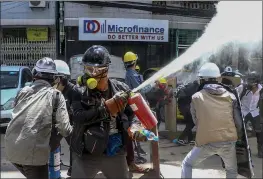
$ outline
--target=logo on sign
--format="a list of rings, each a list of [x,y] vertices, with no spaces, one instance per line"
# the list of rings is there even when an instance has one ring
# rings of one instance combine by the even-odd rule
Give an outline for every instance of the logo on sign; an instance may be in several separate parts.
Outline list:
[[[85,20],[83,21],[84,25],[84,33],[96,33],[100,31],[102,33],[106,33],[106,20],[105,23],[99,24],[101,23],[96,20]]]

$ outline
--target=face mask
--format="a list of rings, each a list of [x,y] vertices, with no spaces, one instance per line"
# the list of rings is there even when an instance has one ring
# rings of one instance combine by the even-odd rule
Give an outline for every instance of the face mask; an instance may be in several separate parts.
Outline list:
[[[53,83],[50,85],[53,86],[55,88],[57,88],[59,83],[60,83],[60,78],[59,77],[55,77]]]
[[[160,89],[165,89],[166,87],[166,85],[164,84],[160,84],[158,85]]]

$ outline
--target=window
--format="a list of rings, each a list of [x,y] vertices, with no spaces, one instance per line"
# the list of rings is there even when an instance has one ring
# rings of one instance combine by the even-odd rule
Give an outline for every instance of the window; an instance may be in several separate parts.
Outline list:
[[[201,32],[200,30],[183,30],[183,29],[181,30],[180,28],[179,33],[179,45],[192,45],[197,39],[197,38],[201,37],[198,35],[202,33]]]
[[[1,71],[1,89],[6,89],[17,88],[18,86],[19,76],[19,72],[17,71]]]
[[[28,82],[32,82],[33,78],[32,77],[32,73],[29,71],[31,70],[25,69],[22,71],[21,86],[22,88],[26,86],[24,85]]]
[[[26,28],[4,28],[2,29],[3,35],[3,37],[6,38],[27,38]]]

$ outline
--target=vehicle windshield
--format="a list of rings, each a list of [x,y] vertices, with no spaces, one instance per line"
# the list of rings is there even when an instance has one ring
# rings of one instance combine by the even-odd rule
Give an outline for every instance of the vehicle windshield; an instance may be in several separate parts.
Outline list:
[[[1,89],[4,89],[17,88],[19,83],[19,72],[17,71],[1,71],[1,79],[0,86],[1,84]]]

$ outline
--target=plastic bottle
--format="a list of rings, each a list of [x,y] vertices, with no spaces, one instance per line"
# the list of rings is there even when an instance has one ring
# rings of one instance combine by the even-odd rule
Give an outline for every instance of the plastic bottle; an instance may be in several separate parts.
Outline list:
[[[158,136],[157,136],[152,132],[148,130],[144,129],[140,131],[142,132],[141,133],[146,136],[148,140],[152,140],[157,141],[159,140]]]

